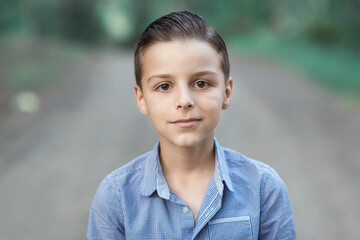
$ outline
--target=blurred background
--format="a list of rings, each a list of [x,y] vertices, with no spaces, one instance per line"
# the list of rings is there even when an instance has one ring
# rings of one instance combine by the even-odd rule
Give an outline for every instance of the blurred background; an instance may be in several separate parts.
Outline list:
[[[104,176],[142,153],[151,149],[157,139],[149,120],[138,113],[133,93],[134,76],[132,50],[139,36],[150,22],[172,11],[189,10],[203,16],[223,37],[228,47],[231,60],[231,76],[235,79],[234,95],[231,107],[225,112],[217,130],[217,137],[222,144],[273,166],[287,184],[293,207],[298,239],[355,239],[359,236],[360,210],[358,203],[360,194],[360,0],[290,0],[286,1],[232,0],[225,1],[155,0],[0,0],[0,239],[85,239],[89,207],[97,187]]]

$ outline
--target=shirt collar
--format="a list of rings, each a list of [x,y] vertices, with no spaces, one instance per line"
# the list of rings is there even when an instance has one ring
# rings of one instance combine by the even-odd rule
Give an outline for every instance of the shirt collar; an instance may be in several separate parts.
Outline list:
[[[217,187],[219,191],[219,188],[222,184],[222,182],[225,182],[226,186],[228,187],[230,191],[234,191],[232,183],[230,177],[229,172],[229,168],[227,164],[226,157],[223,149],[219,143],[216,138],[214,138],[215,148],[215,154],[216,159],[214,176],[215,178],[215,182],[217,186]]]
[[[153,149],[153,150],[148,153],[145,163],[145,167],[143,180],[139,193],[144,196],[149,196],[153,194],[155,190],[157,190],[158,167],[160,166],[161,167],[159,159],[158,150],[159,152],[159,142],[158,140]],[[162,173],[162,178],[165,180],[165,179]],[[167,186],[166,181],[164,181],[164,182]]]
[[[159,196],[163,198],[168,200],[170,196],[170,191],[163,173],[160,162],[159,155],[159,142],[158,140],[153,149],[147,156],[145,167],[143,182],[140,188],[139,193],[144,196],[148,196],[152,195],[156,190]],[[234,191],[232,183],[229,176],[229,172],[225,156],[223,149],[214,137],[216,159],[215,166],[214,176],[215,182],[218,192],[222,195],[223,190],[224,186],[223,183],[224,181],[230,191]]]

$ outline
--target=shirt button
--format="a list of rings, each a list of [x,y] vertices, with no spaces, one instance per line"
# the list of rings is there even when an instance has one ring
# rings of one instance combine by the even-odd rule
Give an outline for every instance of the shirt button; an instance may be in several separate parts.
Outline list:
[[[189,212],[189,208],[186,206],[184,206],[182,210],[183,210],[183,214],[184,212],[185,214]]]

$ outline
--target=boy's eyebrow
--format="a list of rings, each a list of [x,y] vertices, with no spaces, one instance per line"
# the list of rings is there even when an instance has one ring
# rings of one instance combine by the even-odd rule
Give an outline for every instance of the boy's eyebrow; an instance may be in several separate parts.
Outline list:
[[[156,78],[167,79],[172,78],[172,75],[168,74],[157,74],[150,76],[147,80],[147,82],[149,82],[153,79]]]
[[[219,74],[213,71],[199,71],[201,72],[196,72],[192,75],[195,77],[206,75],[209,75],[216,76]]]

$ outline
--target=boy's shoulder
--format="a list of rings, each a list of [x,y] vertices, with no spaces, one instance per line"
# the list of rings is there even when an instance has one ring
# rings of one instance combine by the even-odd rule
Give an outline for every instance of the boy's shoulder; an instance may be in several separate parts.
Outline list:
[[[271,167],[267,164],[261,161],[253,159],[254,158],[249,157],[242,153],[235,150],[228,148],[224,147],[222,148],[224,153],[226,162],[232,166],[233,167],[252,167],[257,169],[260,171],[273,171],[272,167]]]
[[[241,153],[231,149],[227,148],[222,148],[229,173],[233,176],[239,175],[257,177],[259,180],[271,178],[278,181],[282,181],[280,177],[276,171],[269,165],[261,161],[253,159]]]
[[[113,183],[120,184],[118,183],[134,182],[135,179],[140,180],[139,176],[143,176],[146,168],[148,159],[152,156],[152,151],[149,151],[137,157],[126,164],[109,173],[105,178],[104,180],[106,181],[110,181]]]

